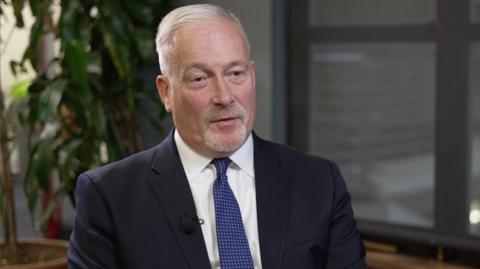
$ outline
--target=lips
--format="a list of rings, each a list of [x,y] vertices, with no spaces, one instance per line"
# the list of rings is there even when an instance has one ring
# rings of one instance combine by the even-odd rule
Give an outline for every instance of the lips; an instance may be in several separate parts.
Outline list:
[[[222,118],[211,121],[215,123],[218,122],[225,122],[234,120],[238,118],[239,117],[224,117],[226,118]]]
[[[214,109],[207,114],[206,121],[207,124],[212,124],[218,127],[223,128],[236,126],[237,120],[241,122],[244,120],[246,114],[244,110],[239,106],[234,105],[221,109]]]
[[[211,123],[221,129],[230,128],[235,126],[237,122],[235,121],[240,119],[240,117],[223,117],[221,118],[212,120]]]

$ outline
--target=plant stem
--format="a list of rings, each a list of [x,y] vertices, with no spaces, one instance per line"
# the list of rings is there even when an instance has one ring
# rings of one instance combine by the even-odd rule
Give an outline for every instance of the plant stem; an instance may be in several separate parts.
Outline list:
[[[8,146],[7,131],[6,124],[3,113],[4,113],[4,104],[3,93],[0,86],[0,162],[1,171],[0,176],[0,182],[2,183],[4,203],[4,220],[5,242],[5,250],[7,263],[11,264],[15,264],[18,258],[17,251],[16,227],[15,218],[15,212],[13,192],[14,192],[13,187],[10,164],[9,159],[10,155]]]

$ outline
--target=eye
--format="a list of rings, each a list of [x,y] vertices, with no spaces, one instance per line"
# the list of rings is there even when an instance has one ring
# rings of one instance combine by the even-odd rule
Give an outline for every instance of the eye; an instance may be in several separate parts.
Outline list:
[[[195,74],[191,74],[193,75],[187,76],[186,81],[188,87],[198,89],[206,86],[208,82],[207,79],[208,79],[206,75]]]
[[[246,79],[247,78],[247,74],[245,70],[232,70],[228,75],[228,80],[233,83],[235,84],[239,84],[243,83]]]
[[[200,82],[206,79],[203,77],[199,77],[201,76],[192,78],[192,80],[190,81],[195,82]]]

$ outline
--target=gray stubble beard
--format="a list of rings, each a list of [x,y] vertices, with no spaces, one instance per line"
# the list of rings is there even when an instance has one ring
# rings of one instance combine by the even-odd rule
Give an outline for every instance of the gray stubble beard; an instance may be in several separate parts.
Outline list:
[[[241,125],[239,129],[235,130],[232,136],[235,136],[230,144],[226,141],[222,141],[212,132],[207,128],[204,133],[204,137],[205,145],[211,150],[215,152],[226,153],[230,153],[235,151],[243,145],[247,138],[249,134],[245,121],[247,114],[243,108],[239,106],[233,106],[235,107],[230,107],[217,111],[212,111],[208,116],[206,120],[208,124],[212,119],[217,118],[221,115],[225,114],[229,116],[236,117],[240,117]]]

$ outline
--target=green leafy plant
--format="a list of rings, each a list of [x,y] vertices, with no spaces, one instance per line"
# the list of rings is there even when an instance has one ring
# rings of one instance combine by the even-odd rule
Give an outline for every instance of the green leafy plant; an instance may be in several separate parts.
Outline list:
[[[29,86],[27,95],[28,109],[20,116],[29,132],[29,162],[24,184],[30,210],[34,212],[38,208],[39,192],[50,193],[51,199],[39,220],[42,224],[50,217],[57,203],[66,195],[72,198],[76,178],[81,172],[141,150],[144,146],[137,127],[140,117],[161,132],[160,122],[165,114],[159,103],[155,91],[147,92],[145,83],[140,80],[137,72],[144,66],[151,66],[156,60],[154,41],[156,26],[161,17],[172,8],[168,0],[65,0],[59,1],[37,0],[0,0],[3,5],[12,5],[15,14],[17,27],[25,27],[22,11],[28,6],[34,18],[30,34],[29,43],[20,61],[10,63],[13,73],[23,72],[30,64],[37,74]],[[46,59],[42,49],[47,43],[48,37],[58,49],[53,59]],[[154,115],[144,112],[137,104],[151,101],[160,111]],[[56,178],[55,187],[52,178]]]

